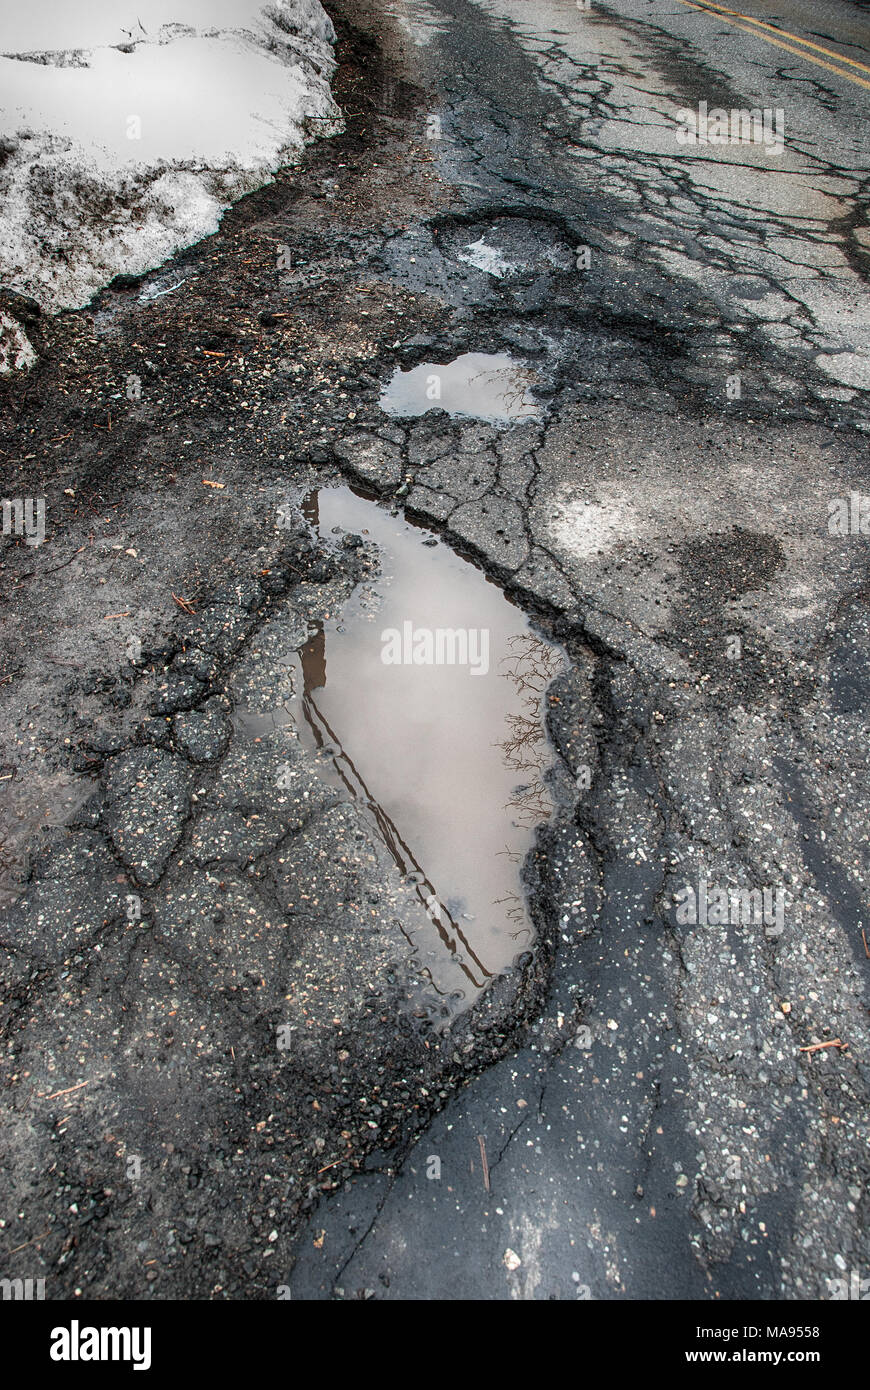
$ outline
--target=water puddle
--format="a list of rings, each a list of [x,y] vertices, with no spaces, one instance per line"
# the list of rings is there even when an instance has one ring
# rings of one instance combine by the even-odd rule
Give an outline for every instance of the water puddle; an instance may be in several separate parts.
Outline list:
[[[13,772],[4,772],[0,778],[0,910],[7,908],[21,896],[25,889],[32,853],[39,849],[39,833],[42,827],[64,826],[96,789],[98,784],[95,780],[83,777],[70,781],[60,776],[34,778],[31,774],[19,779]]]
[[[478,269],[483,270],[496,278],[501,279],[516,267],[506,260],[499,248],[491,246],[483,236],[476,241],[467,245],[459,254],[458,259]]]
[[[405,417],[418,416],[433,408],[440,407],[452,415],[469,417],[493,423],[507,423],[540,415],[540,406],[531,393],[538,374],[505,354],[466,353],[446,364],[423,363],[408,371],[396,370],[380,400],[381,408],[388,414]]]
[[[471,1003],[490,978],[508,968],[535,937],[521,881],[521,866],[534,841],[534,828],[549,816],[550,802],[544,778],[552,756],[542,720],[542,695],[564,660],[562,652],[540,636],[496,584],[428,532],[344,487],[311,493],[304,504],[307,517],[327,539],[336,528],[362,535],[381,547],[382,572],[372,586],[359,590],[337,618],[325,622],[297,654],[296,694],[285,708],[305,747],[316,756],[322,774],[357,797],[419,903],[425,928],[413,937],[421,962],[437,993],[450,997],[450,1012]]]

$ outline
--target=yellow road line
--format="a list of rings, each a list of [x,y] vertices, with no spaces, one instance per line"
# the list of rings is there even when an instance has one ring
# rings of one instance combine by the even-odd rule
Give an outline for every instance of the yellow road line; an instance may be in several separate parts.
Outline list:
[[[822,53],[838,61],[860,69],[870,75],[870,66],[864,64],[839,54],[822,46],[756,18],[713,3],[713,0],[702,0],[699,8],[703,8],[718,12],[721,16],[730,15],[749,22],[759,27]]]
[[[705,13],[720,19],[745,32],[783,49],[870,91],[870,82],[856,76],[823,60],[761,32],[759,22],[751,21],[756,27],[749,27],[745,24],[739,23],[727,16],[735,12],[725,12],[694,3],[693,0],[679,0],[679,2],[701,13]],[[837,58],[842,63],[853,61],[843,58]],[[798,43],[808,43],[808,41],[797,39]],[[779,33],[788,33],[788,31],[775,30]],[[789,33],[788,37],[797,38]],[[748,15],[740,18],[749,19]],[[860,67],[864,65],[855,64]]]

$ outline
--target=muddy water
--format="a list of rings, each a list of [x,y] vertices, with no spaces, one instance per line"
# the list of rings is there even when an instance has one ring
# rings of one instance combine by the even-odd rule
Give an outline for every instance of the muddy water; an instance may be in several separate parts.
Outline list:
[[[541,638],[497,586],[435,537],[344,487],[308,495],[305,512],[326,539],[337,529],[358,534],[381,547],[382,572],[371,587],[356,595],[336,620],[327,622],[299,653],[294,720],[304,743],[316,754],[324,775],[339,782],[359,799],[420,904],[425,928],[414,937],[422,963],[438,992],[469,1003],[492,976],[507,968],[535,937],[521,882],[521,865],[533,842],[533,828],[547,818],[550,807],[543,776],[552,756],[541,718],[542,693],[564,660],[561,651]]]

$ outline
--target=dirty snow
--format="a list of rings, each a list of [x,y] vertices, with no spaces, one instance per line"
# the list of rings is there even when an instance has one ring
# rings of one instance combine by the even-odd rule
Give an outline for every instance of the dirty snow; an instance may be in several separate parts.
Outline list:
[[[223,211],[238,197],[267,182],[278,167],[297,160],[305,144],[320,134],[334,134],[342,125],[328,82],[334,68],[332,23],[317,0],[282,0],[265,5],[246,0],[92,0],[59,6],[51,0],[40,0],[4,17],[0,80],[0,282],[34,298],[50,311],[80,307],[118,273],[140,273],[160,264],[176,251],[216,230]]]
[[[4,312],[0,312],[0,376],[9,374],[14,371],[27,371],[36,360],[36,355],[24,329],[16,320]]]

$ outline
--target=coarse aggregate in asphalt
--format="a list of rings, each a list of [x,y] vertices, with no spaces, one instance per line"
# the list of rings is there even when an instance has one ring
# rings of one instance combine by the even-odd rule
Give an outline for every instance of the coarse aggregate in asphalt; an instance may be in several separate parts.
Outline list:
[[[4,495],[47,498],[47,543],[35,548],[3,536],[0,924],[5,1109],[0,1170],[0,1273],[47,1279],[47,1297],[307,1298],[829,1298],[832,1279],[870,1271],[868,1240],[868,573],[865,535],[828,530],[831,500],[870,492],[862,353],[868,255],[859,202],[866,182],[851,91],[829,74],[788,104],[789,143],[781,174],[680,163],[661,131],[662,104],[754,106],[762,70],[772,106],[795,84],[770,51],[711,40],[699,19],[623,2],[597,14],[578,57],[574,6],[545,5],[537,29],[506,0],[434,0],[400,24],[376,2],[337,4],[337,95],[348,127],[225,215],[220,231],[150,276],[114,282],[85,311],[51,318],[5,291],[1,307],[27,324],[38,362],[4,390]],[[343,481],[364,487],[482,566],[570,661],[545,696],[554,811],[525,867],[536,946],[442,1032],[405,932],[420,904],[353,800],[335,795],[308,753],[266,718],[289,694],[286,654],[378,574],[378,548],[318,537],[286,501]],[[432,409],[418,418],[386,416],[380,398],[395,373],[469,354],[506,354],[526,368],[542,413],[507,425]],[[783,894],[783,922],[679,919],[677,902],[702,886]],[[833,31],[853,6],[825,5]]]

